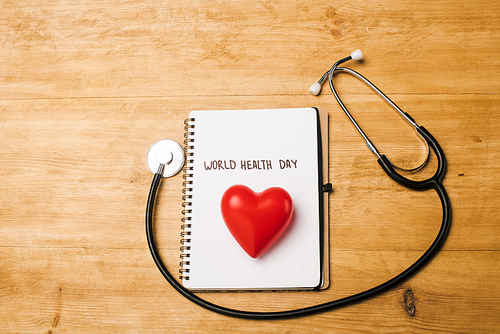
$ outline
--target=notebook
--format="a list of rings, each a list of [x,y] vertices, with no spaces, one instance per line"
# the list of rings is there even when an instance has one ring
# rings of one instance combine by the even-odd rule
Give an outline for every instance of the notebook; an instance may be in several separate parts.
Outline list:
[[[192,111],[185,123],[185,139],[187,160],[185,169],[183,194],[185,208],[181,236],[181,281],[186,288],[197,291],[230,290],[318,290],[328,287],[328,219],[328,193],[323,191],[323,185],[328,182],[327,135],[328,114],[313,108],[295,108],[290,109],[240,110],[216,110]],[[294,210],[290,223],[276,241],[259,256],[254,259],[242,248],[226,225],[221,210],[221,200],[226,190],[235,185],[244,185],[258,194],[272,187],[284,188],[292,198]]]

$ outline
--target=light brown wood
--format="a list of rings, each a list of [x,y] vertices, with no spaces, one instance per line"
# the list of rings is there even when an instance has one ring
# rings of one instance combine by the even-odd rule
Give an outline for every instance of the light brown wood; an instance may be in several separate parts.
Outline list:
[[[500,187],[500,85],[497,77],[500,69],[500,4],[496,1],[300,1],[131,1],[123,2],[69,1],[36,2],[4,1],[0,6],[0,330],[11,333],[106,332],[280,332],[453,332],[496,332],[500,326],[498,191]],[[348,64],[379,86],[388,96],[436,137],[448,158],[448,171],[444,183],[452,201],[453,216],[451,232],[442,250],[422,271],[400,286],[368,301],[314,316],[283,321],[246,321],[213,314],[187,301],[170,287],[153,264],[145,239],[144,222],[145,204],[152,176],[145,165],[145,155],[150,145],[161,138],[183,141],[183,121],[191,110],[305,107],[314,106],[329,111],[329,177],[335,190],[330,196],[330,288],[322,292],[202,293],[203,298],[229,307],[272,311],[301,307],[340,298],[377,285],[410,265],[431,243],[439,228],[442,210],[434,192],[414,192],[397,185],[385,175],[327,89],[317,98],[306,91],[333,63],[359,47],[365,53],[365,60]],[[335,79],[348,107],[379,150],[400,164],[413,165],[424,159],[423,146],[403,120],[365,86],[343,73]],[[159,195],[155,219],[161,253],[170,270],[178,270],[182,176],[165,180]],[[411,317],[405,308],[404,295],[410,287],[416,311]],[[435,169],[435,157],[423,172],[427,176]]]

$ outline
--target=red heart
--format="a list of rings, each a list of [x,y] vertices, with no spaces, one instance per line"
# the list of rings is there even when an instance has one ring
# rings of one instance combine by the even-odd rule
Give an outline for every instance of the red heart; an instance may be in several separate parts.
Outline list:
[[[271,187],[260,193],[255,192],[249,188],[243,185],[234,185],[227,189],[223,195],[221,201],[221,212],[226,225],[235,239],[248,255],[254,258],[258,257],[280,237],[290,223],[294,209],[291,197],[286,190],[278,187]]]

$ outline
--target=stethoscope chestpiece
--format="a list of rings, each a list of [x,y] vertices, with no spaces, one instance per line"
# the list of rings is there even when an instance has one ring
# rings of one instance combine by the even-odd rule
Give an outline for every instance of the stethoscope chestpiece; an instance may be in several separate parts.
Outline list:
[[[147,155],[147,165],[150,171],[154,174],[159,172],[160,165],[164,165],[162,177],[170,177],[176,175],[183,167],[185,160],[185,154],[183,149],[177,142],[167,139],[166,139],[155,142],[149,149]]]

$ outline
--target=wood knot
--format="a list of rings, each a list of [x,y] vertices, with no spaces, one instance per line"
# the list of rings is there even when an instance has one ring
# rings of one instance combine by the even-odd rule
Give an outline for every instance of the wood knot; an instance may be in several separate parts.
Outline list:
[[[326,12],[326,17],[329,18],[333,18],[336,14],[336,9],[333,7],[329,7]]]
[[[326,27],[334,39],[342,39],[345,34],[344,30],[346,27],[347,18],[337,14],[337,10],[333,7],[329,7],[326,12],[326,16],[327,20],[324,25],[325,29]]]
[[[407,314],[411,317],[415,316],[415,310],[416,312],[415,303],[415,299],[413,291],[411,288],[407,288],[403,295],[404,301],[404,307]]]

